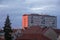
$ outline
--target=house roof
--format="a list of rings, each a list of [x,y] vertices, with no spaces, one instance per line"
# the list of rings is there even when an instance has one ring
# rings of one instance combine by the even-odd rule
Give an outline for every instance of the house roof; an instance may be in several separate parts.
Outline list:
[[[60,29],[54,29],[57,34],[60,35]]]
[[[48,27],[41,28],[40,26],[32,26],[28,28],[27,29],[22,31],[24,33],[44,33],[51,27],[46,28]]]
[[[51,40],[51,39],[47,37],[40,33],[41,34],[22,34],[24,35],[19,37],[15,40],[26,39],[33,39],[36,38],[34,39],[46,40]]]
[[[41,27],[33,26],[34,27],[26,28],[28,29],[21,31],[24,33],[28,33],[26,34],[30,33],[28,34],[35,33],[41,33]]]
[[[5,40],[2,38],[0,38],[0,40]]]

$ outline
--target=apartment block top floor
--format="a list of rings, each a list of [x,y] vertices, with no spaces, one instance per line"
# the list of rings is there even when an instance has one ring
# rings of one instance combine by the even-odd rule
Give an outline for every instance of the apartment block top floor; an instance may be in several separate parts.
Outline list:
[[[53,16],[45,14],[25,14],[22,16],[41,16],[52,17],[56,17],[58,16]]]

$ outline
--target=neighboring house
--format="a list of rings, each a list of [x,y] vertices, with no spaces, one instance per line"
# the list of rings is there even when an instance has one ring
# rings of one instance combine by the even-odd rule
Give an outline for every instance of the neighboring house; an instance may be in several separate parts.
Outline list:
[[[36,34],[34,33],[38,34],[36,33],[41,33],[42,30],[41,27],[33,26],[34,27],[26,28],[24,29],[26,30],[22,30],[22,33],[29,34],[34,34],[32,33]]]
[[[60,40],[60,34],[57,39],[58,40]]]
[[[51,40],[51,39],[47,37],[42,34],[23,34],[23,35],[17,38],[16,40]]]
[[[21,29],[14,29],[12,35],[12,39],[14,40],[18,37],[21,36]]]
[[[25,28],[24,30],[22,29],[13,29],[12,38],[14,40],[60,40],[60,29],[54,29],[49,27],[47,28],[48,27],[40,28],[42,27],[33,26],[32,28],[32,26],[29,28]],[[0,38],[3,40],[4,36],[4,32],[2,31],[0,31]]]
[[[46,28],[43,32],[46,37],[47,35],[47,37],[52,39],[53,40],[57,40],[57,33],[51,28]]]
[[[57,34],[57,40],[60,40],[60,29],[54,29]]]
[[[16,36],[19,36],[21,32],[21,29],[13,29],[12,38],[12,40],[14,40],[18,37]],[[4,40],[4,33],[3,30],[0,30],[0,37],[1,39],[0,40],[2,40],[3,39]]]
[[[43,34],[44,29],[40,27],[34,26],[35,27],[31,27],[27,29],[27,28],[24,30],[22,30],[22,34],[19,38],[18,36],[16,40],[52,40]]]
[[[60,33],[60,29],[54,29],[54,30],[57,34],[59,37]]]
[[[4,39],[4,34],[3,30],[0,30],[0,38]]]
[[[5,40],[2,38],[0,38],[0,40]]]

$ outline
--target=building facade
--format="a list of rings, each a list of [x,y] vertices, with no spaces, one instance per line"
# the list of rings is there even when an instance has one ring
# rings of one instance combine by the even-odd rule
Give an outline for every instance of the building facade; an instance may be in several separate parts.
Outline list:
[[[57,28],[57,17],[55,16],[45,15],[33,14],[24,14],[22,17],[22,25],[23,29],[25,27],[35,26],[48,27]]]

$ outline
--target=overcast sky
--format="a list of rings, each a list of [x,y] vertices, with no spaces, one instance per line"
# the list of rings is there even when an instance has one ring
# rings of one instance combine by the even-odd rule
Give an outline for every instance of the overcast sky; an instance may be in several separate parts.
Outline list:
[[[6,15],[9,14],[12,25],[12,28],[21,28],[22,22],[21,23],[22,19],[22,15],[27,13],[28,14],[33,13],[44,14],[53,15],[57,16],[57,21],[58,19],[57,24],[58,22],[57,26],[58,24],[58,28],[60,28],[59,25],[60,27],[60,17],[59,19],[60,15],[60,0],[0,0],[0,27],[1,29],[4,25],[5,19],[6,19]]]

